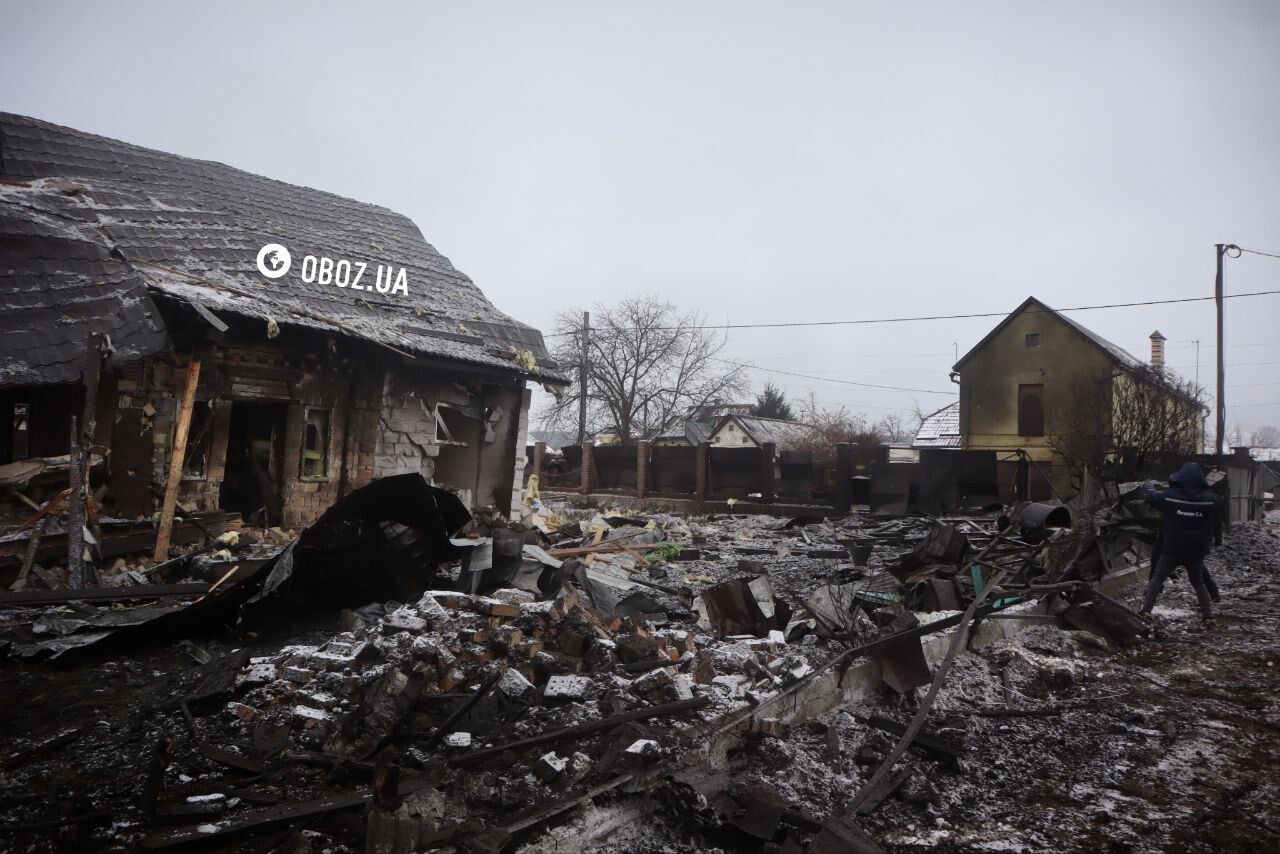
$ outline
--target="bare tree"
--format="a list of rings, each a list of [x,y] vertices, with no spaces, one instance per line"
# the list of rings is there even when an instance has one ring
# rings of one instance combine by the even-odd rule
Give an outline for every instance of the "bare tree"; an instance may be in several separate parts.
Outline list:
[[[1268,448],[1280,447],[1280,428],[1269,425],[1264,425],[1254,430],[1251,435],[1250,440],[1251,447]]]
[[[850,412],[844,407],[833,409],[820,408],[811,392],[809,399],[798,406],[799,420],[806,425],[806,430],[793,445],[794,450],[809,451],[817,463],[831,464],[835,458],[835,446],[840,443],[874,447],[888,441],[883,425],[871,423],[865,415]]]
[[[875,428],[876,432],[883,436],[885,441],[893,443],[908,443],[912,441],[918,431],[918,423],[914,428],[909,425],[909,420],[900,413],[894,412],[882,416],[876,424]]]
[[[651,438],[690,408],[725,402],[744,392],[747,380],[743,369],[720,358],[729,339],[705,328],[705,319],[695,312],[680,313],[674,305],[648,296],[628,298],[613,306],[597,305],[593,308],[587,360],[587,435],[593,437],[612,433],[624,441]],[[581,351],[580,312],[560,312],[555,316],[553,356],[563,365],[578,365]],[[576,383],[540,413],[547,429],[569,429],[577,425],[579,388]]]
[[[1049,444],[1077,473],[1085,467],[1108,478],[1122,481],[1135,479],[1143,475],[1149,465],[1165,455],[1200,453],[1203,447],[1204,409],[1202,392],[1193,384],[1161,370],[1140,366],[1101,378],[1080,374],[1073,379],[1070,387],[1071,403],[1053,418],[1049,426]]]

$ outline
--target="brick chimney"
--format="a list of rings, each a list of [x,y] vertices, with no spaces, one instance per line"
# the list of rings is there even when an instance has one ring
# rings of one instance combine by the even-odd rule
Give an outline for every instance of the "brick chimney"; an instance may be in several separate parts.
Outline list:
[[[1167,339],[1157,330],[1150,335],[1151,347],[1150,366],[1156,369],[1163,369],[1165,362],[1164,342]]]

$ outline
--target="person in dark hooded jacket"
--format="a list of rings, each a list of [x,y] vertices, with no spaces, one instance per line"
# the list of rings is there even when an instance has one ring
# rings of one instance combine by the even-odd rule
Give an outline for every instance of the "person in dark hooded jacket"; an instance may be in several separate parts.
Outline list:
[[[1198,464],[1189,461],[1169,478],[1170,490],[1157,491],[1149,481],[1142,491],[1147,502],[1162,512],[1162,522],[1160,536],[1162,548],[1144,597],[1141,615],[1148,618],[1168,578],[1178,565],[1186,566],[1206,624],[1212,626],[1212,601],[1204,579],[1204,557],[1208,554],[1215,528],[1219,502],[1217,496],[1209,490],[1204,472]]]
[[[1226,529],[1226,521],[1228,517],[1226,491],[1227,479],[1218,471],[1216,481],[1213,472],[1205,477],[1209,484],[1209,490],[1215,494],[1218,500],[1214,514],[1212,542],[1214,548],[1221,547]],[[1149,578],[1154,576],[1156,567],[1163,552],[1163,536],[1158,532],[1152,547],[1150,562]],[[1220,592],[1206,564],[1202,573],[1206,588],[1209,592],[1212,603],[1216,605],[1220,602]],[[1176,577],[1176,567],[1170,577]]]

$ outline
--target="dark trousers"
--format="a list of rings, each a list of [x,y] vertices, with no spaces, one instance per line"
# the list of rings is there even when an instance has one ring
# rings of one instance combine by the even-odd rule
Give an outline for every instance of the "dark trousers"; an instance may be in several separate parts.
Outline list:
[[[1178,560],[1167,554],[1162,554],[1157,563],[1146,590],[1143,602],[1143,610],[1150,612],[1164,587],[1165,582],[1179,564]],[[1198,599],[1202,615],[1207,618],[1212,616],[1212,604],[1209,591],[1205,582],[1205,570],[1202,557],[1181,562],[1187,567],[1189,579]]]
[[[1202,575],[1206,589],[1209,591],[1212,601],[1217,602],[1220,597],[1220,592],[1207,566],[1201,561]],[[1161,539],[1158,537],[1154,545],[1151,560],[1151,567],[1148,578],[1154,578],[1155,568],[1158,564],[1163,552]]]

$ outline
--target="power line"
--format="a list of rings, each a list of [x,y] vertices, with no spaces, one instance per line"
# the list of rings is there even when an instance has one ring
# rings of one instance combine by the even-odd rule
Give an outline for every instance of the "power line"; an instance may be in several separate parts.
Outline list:
[[[815,327],[880,324],[938,320],[974,319],[1009,316],[1010,311],[976,313],[849,320],[801,321],[796,322],[720,324],[673,327],[651,327],[654,331],[691,330],[712,330]],[[1189,303],[1215,300],[1214,296],[1208,296],[1081,306],[1058,309],[1027,309],[1024,313],[1055,313]],[[1242,298],[1280,294],[1280,289],[1224,295],[1224,299]],[[544,337],[560,337],[576,335],[577,331],[552,333]]]
[[[1236,247],[1241,252],[1276,258],[1280,259],[1280,253],[1259,250],[1249,249],[1241,247]]]
[[[1271,402],[1248,404],[1244,404],[1228,405],[1229,409],[1243,408],[1269,406],[1280,406],[1280,400]]]
[[[914,392],[920,394],[959,394],[959,392],[935,392],[927,388],[903,388],[899,385],[879,385],[872,383],[856,383],[850,379],[837,379],[830,376],[814,376],[810,374],[797,374],[793,371],[778,370],[774,367],[761,367],[757,365],[750,365],[745,362],[737,362],[724,359],[718,359],[713,361],[723,362],[727,365],[734,365],[738,367],[747,367],[751,370],[764,371],[769,374],[781,374],[787,376],[798,376],[802,379],[814,379],[821,383],[839,383],[843,385],[855,385],[860,388],[878,388],[890,392]]]
[[[1225,345],[1226,348],[1249,347],[1271,347],[1280,346],[1280,342],[1260,342],[1256,343],[1230,344]],[[1183,343],[1171,345],[1166,345],[1166,349],[1189,349],[1196,346],[1194,342]],[[1207,344],[1206,349],[1212,349]]]

